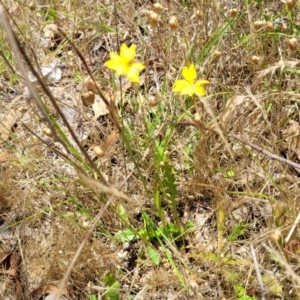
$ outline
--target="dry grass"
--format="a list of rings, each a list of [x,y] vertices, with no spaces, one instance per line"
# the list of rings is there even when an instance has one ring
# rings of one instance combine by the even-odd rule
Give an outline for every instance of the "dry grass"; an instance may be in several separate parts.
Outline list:
[[[68,299],[299,299],[299,232],[298,228],[300,155],[299,148],[299,46],[299,3],[287,0],[287,4],[276,1],[238,1],[236,5],[228,1],[159,1],[164,9],[155,28],[150,27],[147,15],[153,8],[153,1],[22,1],[0,1],[8,11],[9,21],[28,60],[19,55],[27,70],[29,61],[38,69],[57,59],[63,76],[58,82],[34,83],[36,94],[43,104],[40,109],[28,91],[4,29],[0,30],[1,71],[0,90],[0,247],[1,268],[0,285],[0,299],[50,299],[61,287],[62,299]],[[139,84],[131,84],[124,78],[115,77],[104,65],[112,51],[118,52],[121,43],[137,45],[137,59],[146,65]],[[209,79],[206,97],[193,99],[172,92],[174,81],[180,77],[182,67],[195,63],[199,79]],[[93,75],[101,94],[113,104],[108,107],[83,105],[82,97],[94,83],[86,84],[86,77]],[[167,23],[172,15],[177,17],[179,26],[172,31]],[[45,134],[45,128],[52,128],[58,138]],[[104,152],[97,156],[93,150],[96,145]],[[102,101],[96,90],[96,101]],[[70,125],[68,129],[63,114]]]

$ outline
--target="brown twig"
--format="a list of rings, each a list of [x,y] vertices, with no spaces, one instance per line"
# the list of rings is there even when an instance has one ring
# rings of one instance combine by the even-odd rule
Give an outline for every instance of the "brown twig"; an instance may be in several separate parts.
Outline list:
[[[294,162],[288,159],[286,159],[270,152],[266,150],[255,144],[246,141],[241,137],[240,136],[233,133],[229,133],[228,136],[237,140],[244,144],[249,146],[253,149],[269,157],[269,158],[278,160],[291,166],[297,170],[298,171],[300,171],[300,164]],[[179,121],[178,125],[182,125],[193,126],[197,128],[199,127],[203,129],[215,132],[214,130],[198,122],[197,123],[190,120],[185,120],[180,122]]]
[[[231,133],[227,135],[249,146],[253,149],[267,156],[272,159],[275,159],[282,162],[287,164],[293,167],[299,171],[300,171],[300,164],[298,164],[288,159],[286,159],[277,155],[267,151],[268,150],[265,150],[259,146],[255,144],[245,141],[244,139],[237,135],[233,133]]]

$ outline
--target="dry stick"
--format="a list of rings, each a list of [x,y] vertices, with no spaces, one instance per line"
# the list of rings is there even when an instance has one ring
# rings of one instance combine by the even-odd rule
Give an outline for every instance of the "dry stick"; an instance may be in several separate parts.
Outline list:
[[[260,271],[259,268],[259,266],[256,258],[256,254],[254,248],[252,244],[250,244],[251,254],[255,268],[257,277],[257,279],[259,283],[261,290],[261,299],[264,300],[265,300],[265,297],[266,291],[263,284]]]
[[[300,164],[298,164],[288,159],[286,159],[284,158],[269,152],[266,150],[265,150],[257,145],[246,141],[239,136],[233,133],[230,133],[229,136],[247,145],[261,153],[269,157],[269,158],[278,160],[291,166],[295,168],[296,169],[300,170]]]
[[[265,150],[259,146],[255,144],[246,141],[238,135],[237,135],[233,133],[229,133],[228,136],[233,138],[241,142],[246,145],[247,145],[261,153],[269,157],[269,158],[278,160],[291,166],[300,171],[300,164],[294,162],[288,159],[279,156]],[[197,128],[200,127],[205,129],[216,133],[216,131],[200,123],[197,123],[189,120],[179,121],[178,125],[182,125],[193,126]]]
[[[300,212],[299,212],[297,217],[293,224],[291,229],[288,235],[285,240],[285,243],[288,243],[296,227],[299,222],[300,218]]]

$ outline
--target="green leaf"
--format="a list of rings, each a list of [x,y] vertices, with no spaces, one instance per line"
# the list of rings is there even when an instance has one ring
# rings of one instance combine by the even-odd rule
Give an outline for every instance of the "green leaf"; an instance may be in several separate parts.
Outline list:
[[[224,175],[224,178],[230,178],[234,177],[235,173],[235,171],[232,167],[231,169],[227,170]]]
[[[247,295],[245,290],[242,286],[238,285],[236,286],[238,293],[237,300],[257,300],[255,299],[257,298],[253,297]]]
[[[136,239],[136,235],[135,234],[132,230],[128,229],[126,229],[124,230],[118,231],[115,235],[116,240],[122,243],[135,240]]]
[[[150,258],[153,262],[155,265],[159,265],[160,261],[160,257],[157,251],[151,247],[149,246],[147,246],[147,252]]]
[[[103,280],[105,285],[105,286],[109,287],[109,288],[105,294],[104,297],[105,300],[119,300],[119,295],[118,290],[120,285],[119,283],[112,274],[108,273],[109,274],[106,274]]]
[[[238,237],[244,235],[245,232],[247,227],[243,222],[239,222],[228,237],[227,240],[232,242],[237,240]]]
[[[287,72],[300,74],[300,70],[298,69],[289,68],[285,68],[286,73]]]
[[[120,203],[118,206],[118,211],[119,215],[122,219],[124,221],[128,224],[129,224],[129,221],[125,207]]]

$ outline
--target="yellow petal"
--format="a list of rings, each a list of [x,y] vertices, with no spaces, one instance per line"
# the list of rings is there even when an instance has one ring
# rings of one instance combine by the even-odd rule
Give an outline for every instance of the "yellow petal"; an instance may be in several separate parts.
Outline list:
[[[200,80],[196,82],[194,86],[196,91],[196,95],[198,96],[202,96],[206,95],[206,91],[204,87],[202,86],[201,86],[200,82],[206,81],[204,80]],[[205,82],[204,84],[206,84]]]
[[[185,80],[177,80],[176,82],[175,80],[173,91],[176,92],[180,92],[182,96],[183,95],[187,95],[191,96],[195,93],[194,86]]]
[[[192,84],[195,79],[196,79],[197,74],[195,68],[193,64],[192,64],[188,67],[190,68],[184,67],[182,71],[182,75],[185,80],[191,84]]]
[[[207,80],[199,80],[194,84],[197,85],[203,85],[211,83]]]
[[[128,62],[129,62],[135,57],[136,53],[136,45],[132,44],[128,49],[128,46],[126,44],[122,44],[120,50],[120,54],[121,58]]]
[[[133,62],[135,63],[130,64],[129,68],[130,70],[133,69],[137,71],[141,71],[145,69],[145,67],[142,63],[138,62]]]
[[[111,59],[104,64],[105,66],[114,71],[119,75],[126,74],[126,73],[128,69],[128,63],[117,54],[115,53],[110,53],[110,57]]]
[[[131,63],[129,67],[126,75],[129,81],[134,82],[139,82],[139,71],[141,71],[146,68],[145,67],[142,63],[137,62],[135,63]]]

